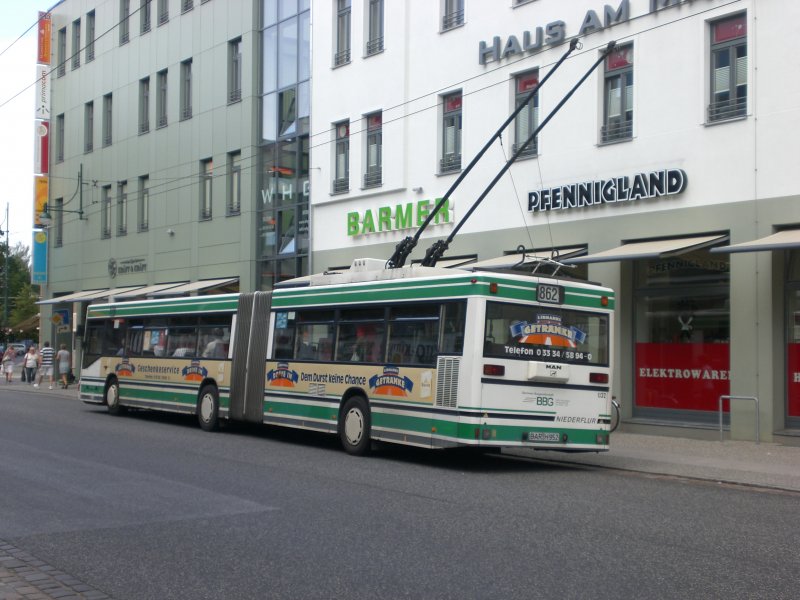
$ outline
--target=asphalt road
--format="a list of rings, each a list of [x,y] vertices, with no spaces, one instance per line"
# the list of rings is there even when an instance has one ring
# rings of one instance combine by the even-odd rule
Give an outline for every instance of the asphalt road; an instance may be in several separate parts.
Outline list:
[[[795,598],[799,566],[797,514],[800,495],[648,476],[502,456],[478,456],[383,446],[370,458],[349,457],[328,436],[261,427],[230,427],[219,433],[203,433],[190,418],[140,412],[113,418],[100,409],[46,393],[20,393],[0,388],[0,538],[116,599],[341,598]]]

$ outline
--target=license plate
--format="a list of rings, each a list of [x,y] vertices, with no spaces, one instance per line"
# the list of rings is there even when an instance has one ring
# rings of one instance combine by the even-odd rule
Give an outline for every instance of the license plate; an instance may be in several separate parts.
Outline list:
[[[532,442],[560,442],[560,434],[557,432],[540,432],[528,432],[527,437],[527,441]]]

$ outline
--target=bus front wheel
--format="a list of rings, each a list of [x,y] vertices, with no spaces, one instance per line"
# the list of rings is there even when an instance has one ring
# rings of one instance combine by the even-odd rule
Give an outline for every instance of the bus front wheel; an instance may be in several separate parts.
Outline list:
[[[368,404],[362,396],[354,396],[347,400],[341,410],[338,429],[341,443],[345,451],[354,455],[364,455],[370,452],[371,444],[370,435],[371,419]]]
[[[120,403],[119,386],[117,379],[111,379],[107,385],[105,391],[104,398],[109,414],[116,415],[122,414],[124,410]]]
[[[206,385],[201,389],[198,400],[197,409],[197,416],[200,427],[205,431],[215,431],[219,425],[218,415],[219,411],[219,394],[217,388],[212,385]]]

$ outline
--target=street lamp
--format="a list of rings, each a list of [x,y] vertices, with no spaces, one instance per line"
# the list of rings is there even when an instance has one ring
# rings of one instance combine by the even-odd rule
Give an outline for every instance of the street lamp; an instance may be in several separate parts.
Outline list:
[[[49,204],[45,203],[42,212],[38,216],[40,223],[45,227],[49,227],[53,222],[53,218],[48,210],[48,205]],[[68,213],[79,214],[79,219],[83,219],[83,209],[75,210],[69,210],[57,207],[53,207],[54,212]]]

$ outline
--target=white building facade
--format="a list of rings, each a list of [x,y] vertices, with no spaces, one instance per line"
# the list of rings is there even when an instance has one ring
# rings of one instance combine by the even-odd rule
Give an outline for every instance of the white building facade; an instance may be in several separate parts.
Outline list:
[[[629,0],[562,2],[555,0],[434,0],[318,0],[312,4],[311,242],[313,270],[346,266],[356,257],[390,258],[398,242],[412,233],[512,110],[547,75],[576,36],[581,42],[553,75],[453,193],[442,214],[430,224],[409,260],[419,260],[433,241],[448,235],[506,162],[598,59],[598,66],[489,193],[453,241],[444,258],[492,258],[522,247],[547,254],[557,249],[576,275],[609,285],[618,291],[614,394],[622,401],[627,431],[717,437],[720,395],[742,397],[723,404],[724,419],[732,437],[800,442],[800,237],[800,186],[792,175],[800,129],[800,82],[785,74],[798,72],[800,61],[789,45],[800,7],[792,2],[745,0]],[[601,54],[612,39],[618,44],[608,57]]]

